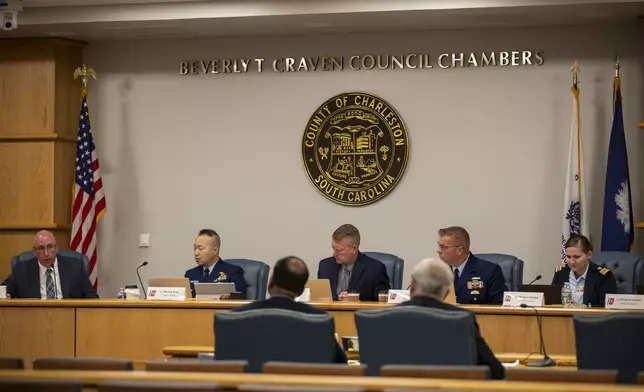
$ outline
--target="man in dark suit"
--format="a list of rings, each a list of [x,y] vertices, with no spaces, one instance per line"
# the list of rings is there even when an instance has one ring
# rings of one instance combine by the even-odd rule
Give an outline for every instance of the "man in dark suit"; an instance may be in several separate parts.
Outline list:
[[[358,292],[360,301],[378,301],[378,292],[390,290],[389,278],[384,264],[359,252],[360,234],[356,226],[345,224],[336,229],[332,236],[333,256],[319,261],[317,279],[329,279],[334,300],[346,300],[349,292]]]
[[[449,311],[468,312],[471,311],[442,302],[450,292],[452,281],[452,272],[448,265],[437,259],[425,259],[415,266],[412,272],[410,293],[412,298],[408,301],[402,303],[397,306],[417,306],[440,309]],[[477,351],[477,364],[489,366],[492,379],[503,379],[505,375],[504,369],[502,365],[495,356],[481,335],[475,316],[473,316],[476,331],[475,336],[475,343]]]
[[[50,231],[41,231],[35,236],[33,250],[35,257],[18,262],[12,269],[11,275],[6,279],[7,293],[7,298],[66,299],[99,298],[90,281],[87,269],[82,260],[65,257],[57,254],[58,249],[55,237]]]
[[[470,251],[470,238],[468,232],[462,227],[454,226],[438,230],[439,239],[437,252],[441,260],[451,266],[454,276],[454,289],[458,304],[502,304],[502,296],[505,289],[505,280],[501,268],[496,264],[475,257]]]
[[[327,314],[326,311],[313,307],[305,303],[297,302],[294,299],[302,294],[309,276],[308,268],[302,260],[294,256],[290,256],[278,260],[273,269],[273,273],[269,281],[268,290],[270,298],[265,300],[255,301],[234,310],[235,311],[241,311],[272,308],[289,310],[302,313],[313,314]],[[336,356],[335,361],[338,363],[347,363],[347,356],[336,341],[335,346]]]
[[[192,282],[207,283],[234,283],[236,291],[245,296],[247,287],[247,284],[244,278],[244,273],[241,267],[227,263],[220,258],[219,254],[221,241],[219,236],[214,230],[208,229],[203,229],[198,233],[193,246],[195,260],[198,266],[186,271],[184,276]]]

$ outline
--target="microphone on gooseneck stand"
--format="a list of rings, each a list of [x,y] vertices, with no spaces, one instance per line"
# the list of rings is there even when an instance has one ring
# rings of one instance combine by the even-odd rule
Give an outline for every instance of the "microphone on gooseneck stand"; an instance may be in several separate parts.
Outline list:
[[[145,261],[136,269],[136,273],[142,289],[144,294],[144,298],[147,299],[147,294],[144,285],[143,285],[141,277],[139,273],[139,269],[143,267],[148,265],[148,263],[149,262]]]
[[[537,275],[537,277],[529,283],[527,284],[530,285],[539,280],[542,278],[542,275]]]
[[[546,367],[555,366],[555,362],[547,355],[546,349],[543,337],[542,324],[541,316],[536,308],[528,305],[523,302],[520,306],[523,308],[530,308],[534,310],[537,318],[537,322],[539,331],[540,345],[540,350],[544,357],[543,359],[532,362],[527,363],[526,366],[535,367]]]

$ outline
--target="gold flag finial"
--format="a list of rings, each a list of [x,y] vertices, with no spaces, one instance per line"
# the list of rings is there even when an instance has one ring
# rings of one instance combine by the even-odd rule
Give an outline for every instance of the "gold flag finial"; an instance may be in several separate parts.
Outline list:
[[[615,73],[615,77],[619,77],[620,75],[620,59],[618,54],[616,52],[615,57],[615,61],[614,65]]]
[[[574,64],[571,69],[572,75],[573,73],[573,88],[577,89],[578,87],[578,75],[580,71],[577,60],[575,60]]]
[[[77,79],[80,75],[83,85],[83,90],[87,90],[87,82],[88,76],[92,76],[95,80],[96,79],[96,75],[95,71],[91,68],[86,66],[86,64],[83,64],[83,65],[77,68],[74,72],[74,79]]]

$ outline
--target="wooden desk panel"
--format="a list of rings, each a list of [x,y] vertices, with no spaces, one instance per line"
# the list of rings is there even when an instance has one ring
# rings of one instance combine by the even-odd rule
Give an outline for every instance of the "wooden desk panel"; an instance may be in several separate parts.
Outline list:
[[[128,358],[139,361],[164,357],[162,351],[165,346],[214,346],[213,324],[214,312],[241,306],[248,301],[213,301],[191,300],[182,302],[168,301],[130,301],[109,299],[105,300],[73,300],[51,301],[13,300],[0,302],[0,355],[19,355],[29,360],[37,356],[50,355],[92,357]],[[504,308],[497,306],[463,306],[476,313],[482,334],[494,352],[510,352],[527,353],[539,351],[539,334],[534,311],[530,309],[514,308]],[[550,354],[575,355],[572,315],[577,314],[604,314],[621,312],[602,309],[570,309],[548,307],[538,310],[543,317],[545,343]],[[353,336],[357,335],[354,319],[355,311],[363,309],[379,309],[390,305],[378,303],[336,302],[332,303],[313,303],[312,305],[328,311],[334,317],[338,336]],[[31,335],[39,336],[35,341]]]
[[[508,315],[478,314],[477,319],[483,336],[493,352],[540,352],[540,346],[539,332],[536,317],[528,315]],[[573,355],[576,353],[573,323],[572,316],[544,316],[542,320],[544,343],[549,354]]]
[[[214,346],[214,335],[213,330],[214,310],[184,309],[155,309],[101,308],[78,308],[76,326],[76,356],[81,357],[103,357],[139,360],[156,359],[163,359],[163,347],[170,345],[191,345]]]
[[[477,314],[477,319],[483,336],[490,347],[495,352],[539,352],[539,334],[537,322],[534,312],[526,314],[522,313],[514,315],[505,309],[499,309],[497,313],[486,312]],[[543,326],[544,340],[548,353],[554,354],[575,355],[575,342],[573,324],[571,315],[549,315],[543,317]],[[357,332],[354,319],[354,312],[331,310],[330,314],[335,318],[336,333],[340,336],[357,336]]]
[[[34,358],[53,356],[60,357],[74,357],[75,335],[75,310],[71,308],[39,307],[0,307],[0,356],[17,356],[22,357],[27,367],[31,367]]]

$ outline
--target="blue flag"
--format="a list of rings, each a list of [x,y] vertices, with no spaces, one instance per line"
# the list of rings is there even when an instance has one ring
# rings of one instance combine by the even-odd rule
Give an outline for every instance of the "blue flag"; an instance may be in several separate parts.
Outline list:
[[[632,211],[630,182],[628,165],[627,150],[624,131],[622,111],[622,103],[620,81],[619,75],[614,81],[614,116],[610,139],[607,166],[604,204],[601,251],[620,251],[629,252],[634,238],[634,225]]]

